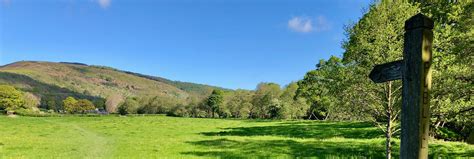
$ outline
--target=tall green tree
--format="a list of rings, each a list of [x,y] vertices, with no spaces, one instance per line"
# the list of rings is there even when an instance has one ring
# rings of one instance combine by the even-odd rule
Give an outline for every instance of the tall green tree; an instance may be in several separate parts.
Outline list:
[[[220,90],[214,89],[216,90],[213,90],[207,101],[207,104],[209,108],[209,114],[213,119],[215,116],[215,115],[219,109],[223,104],[223,92]]]
[[[277,101],[281,94],[281,90],[280,85],[279,85],[275,83],[260,83],[258,85],[252,100],[252,106],[250,110],[250,117],[253,118],[268,118],[270,117],[269,110],[270,112],[270,107],[275,106],[276,106],[275,103],[279,103],[279,101]]]
[[[450,140],[459,140],[466,139],[470,134],[474,133],[474,105],[472,96],[474,88],[473,82],[474,74],[472,70],[474,67],[474,36],[474,3],[471,1],[460,1],[454,2],[450,1],[430,2],[427,1],[419,4],[422,12],[432,18],[435,22],[433,48],[433,70],[432,74],[433,78],[432,99],[431,101],[432,121],[435,136]],[[460,133],[461,137],[450,135],[451,131]]]
[[[238,118],[247,118],[249,117],[250,109],[253,105],[251,104],[252,100],[253,92],[239,89],[234,92],[231,95],[228,99],[225,104],[229,110],[231,115],[231,117]]]
[[[323,119],[328,119],[332,115],[336,116],[341,112],[334,112],[340,104],[341,100],[339,95],[340,91],[344,89],[342,85],[346,82],[346,76],[344,71],[345,67],[342,63],[340,58],[332,56],[328,61],[322,60],[316,65],[316,69],[311,71],[307,73],[303,79],[298,82],[297,96],[305,98],[310,105],[311,106],[308,113],[308,118]]]
[[[297,92],[299,88],[298,84],[295,82],[293,82],[289,84],[284,88],[280,97],[281,105],[281,118],[290,119],[298,119],[305,116],[308,111],[309,107],[309,106],[304,98],[300,97],[297,96]]]
[[[346,30],[348,36],[348,40],[344,42],[343,47],[345,50],[343,59],[346,64],[351,64],[355,65],[355,72],[351,78],[353,85],[348,90],[352,90],[351,98],[356,99],[358,106],[371,114],[375,123],[384,123],[384,130],[386,138],[386,157],[391,159],[391,141],[392,135],[398,131],[397,122],[399,115],[401,104],[401,81],[389,82],[382,84],[373,84],[367,77],[374,65],[402,59],[403,49],[404,22],[409,18],[419,12],[418,6],[402,1],[395,1],[391,2],[385,1],[381,1],[371,5],[367,13],[354,25]]]

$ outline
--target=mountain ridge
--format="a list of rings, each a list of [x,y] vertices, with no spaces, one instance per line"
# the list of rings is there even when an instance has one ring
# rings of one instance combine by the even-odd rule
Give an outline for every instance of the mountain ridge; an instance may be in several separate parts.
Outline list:
[[[214,89],[218,89],[230,91],[230,89],[207,85],[188,82],[175,81],[165,78],[127,71],[122,70],[106,66],[91,65],[75,62],[59,62],[37,61],[20,61],[0,66],[0,84],[8,84],[27,92],[30,92],[41,98],[55,98],[56,103],[68,96],[80,98],[93,99],[99,98],[104,99],[113,95],[119,95],[123,97],[141,97],[145,96],[162,98],[179,103],[186,103],[191,100],[202,99],[208,96]]]

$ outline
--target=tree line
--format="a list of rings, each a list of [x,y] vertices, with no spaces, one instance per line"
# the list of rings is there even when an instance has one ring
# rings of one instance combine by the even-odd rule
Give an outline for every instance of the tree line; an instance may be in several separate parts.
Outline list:
[[[166,114],[173,116],[204,118],[278,119],[352,120],[363,121],[371,121],[383,130],[387,139],[388,155],[391,146],[392,136],[398,136],[400,131],[399,126],[401,103],[401,81],[395,81],[382,84],[375,84],[367,77],[370,71],[375,65],[402,59],[403,53],[404,25],[405,20],[418,13],[422,13],[432,18],[435,22],[433,48],[433,86],[431,96],[431,136],[447,140],[467,140],[474,133],[474,107],[472,95],[473,87],[473,58],[474,24],[473,19],[474,7],[473,2],[425,2],[421,3],[400,1],[390,2],[381,0],[375,2],[369,6],[360,20],[345,27],[347,39],[341,44],[344,50],[342,57],[333,56],[328,59],[321,60],[315,65],[315,69],[306,73],[302,79],[282,87],[274,83],[259,83],[255,90],[226,90],[216,89],[208,93],[206,98],[189,98],[184,102],[173,98],[148,96],[128,96],[120,94],[113,94],[101,100],[86,101],[87,99],[73,100],[69,97],[63,101],[45,100],[40,103],[35,95],[20,92],[9,86],[0,86],[0,109],[9,110],[38,106],[56,111],[65,111],[71,113],[84,113],[91,109],[91,104],[98,109],[105,110],[110,113],[131,114]],[[6,97],[10,98],[15,100],[7,100]]]

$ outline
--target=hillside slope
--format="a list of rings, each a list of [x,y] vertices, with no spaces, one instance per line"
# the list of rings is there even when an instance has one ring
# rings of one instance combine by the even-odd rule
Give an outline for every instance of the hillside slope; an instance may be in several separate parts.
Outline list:
[[[168,98],[183,102],[190,98],[201,98],[206,96],[214,89],[221,89],[221,88],[198,84],[174,81],[163,78],[145,75],[102,66],[91,66],[79,63],[60,63],[48,62],[26,61],[20,61],[0,67],[0,84],[7,84],[12,85],[24,91],[31,92],[41,97],[53,96],[56,98],[64,98],[67,96],[72,96],[92,99],[97,98],[105,98],[111,95],[118,94],[124,96],[156,96],[164,98]]]

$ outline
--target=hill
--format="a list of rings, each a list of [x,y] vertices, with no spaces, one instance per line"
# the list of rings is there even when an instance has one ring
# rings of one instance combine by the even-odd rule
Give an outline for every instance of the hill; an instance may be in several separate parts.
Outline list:
[[[126,71],[104,66],[96,66],[79,63],[63,62],[58,63],[52,62],[24,61],[4,65],[0,67],[0,84],[7,84],[12,85],[24,91],[33,93],[41,98],[54,98],[58,102],[68,96],[73,96],[79,98],[85,98],[94,100],[99,99],[104,99],[113,95],[119,95],[123,97],[133,96],[143,96],[158,97],[173,100],[181,103],[191,99],[202,98],[207,96],[214,89],[224,89],[222,88],[199,84],[175,81],[159,77],[152,76]]]

